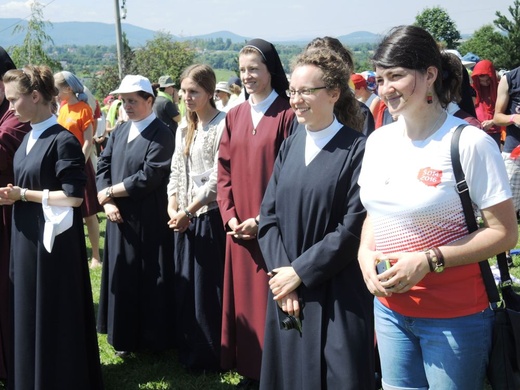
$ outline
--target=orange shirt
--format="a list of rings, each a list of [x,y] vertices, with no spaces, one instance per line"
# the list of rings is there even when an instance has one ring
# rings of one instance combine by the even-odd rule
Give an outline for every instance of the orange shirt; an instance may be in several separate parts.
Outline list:
[[[86,102],[80,101],[72,105],[65,103],[60,107],[58,118],[58,123],[74,134],[83,147],[84,141],[84,131],[94,122],[92,110]]]

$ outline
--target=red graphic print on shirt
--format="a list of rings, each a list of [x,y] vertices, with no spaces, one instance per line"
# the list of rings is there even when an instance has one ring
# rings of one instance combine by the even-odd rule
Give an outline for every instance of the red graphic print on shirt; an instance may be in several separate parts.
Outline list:
[[[441,182],[442,174],[442,170],[437,170],[430,167],[426,167],[419,170],[418,176],[417,178],[424,184],[430,186],[436,186]]]

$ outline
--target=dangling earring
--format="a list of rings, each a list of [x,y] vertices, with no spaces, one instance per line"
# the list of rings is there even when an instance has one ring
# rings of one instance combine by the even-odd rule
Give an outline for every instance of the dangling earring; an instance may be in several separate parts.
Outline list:
[[[429,90],[427,94],[427,102],[428,104],[432,104],[433,102],[433,95],[431,91]]]

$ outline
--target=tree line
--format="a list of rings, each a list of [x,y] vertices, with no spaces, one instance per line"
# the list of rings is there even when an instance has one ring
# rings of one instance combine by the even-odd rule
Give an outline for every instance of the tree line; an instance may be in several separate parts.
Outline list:
[[[26,35],[22,45],[8,49],[19,66],[30,63],[47,64],[55,71],[66,69],[80,76],[98,97],[104,96],[119,85],[119,77],[115,46],[77,46],[71,45],[55,46],[45,29],[51,24],[44,21],[41,6],[37,1],[31,4],[31,17],[26,27],[17,26],[16,33],[25,30]],[[128,41],[123,35],[123,69],[125,74],[140,74],[156,81],[162,74],[168,74],[177,81],[183,70],[193,63],[205,63],[216,69],[225,69],[238,72],[238,53],[245,43],[233,43],[230,38],[200,39],[179,42],[174,40],[170,33],[159,32],[141,48],[131,48]],[[443,48],[456,49],[463,54],[471,52],[482,58],[491,60],[497,69],[512,69],[520,65],[520,0],[514,0],[513,4],[508,9],[510,17],[496,11],[494,22],[477,29],[469,40],[463,41],[454,21],[450,17],[446,10],[440,7],[426,8],[416,16],[415,24],[428,30]],[[357,73],[371,68],[370,57],[377,44],[365,43],[349,47],[353,54]],[[277,48],[286,72],[289,72],[292,59],[302,51],[302,45],[288,45],[276,44]]]

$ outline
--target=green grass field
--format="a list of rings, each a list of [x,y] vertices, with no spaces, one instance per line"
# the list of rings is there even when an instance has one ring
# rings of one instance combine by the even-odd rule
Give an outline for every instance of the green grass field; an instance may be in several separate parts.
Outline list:
[[[105,335],[98,334],[98,340],[103,373],[106,390],[139,390],[143,389],[152,390],[176,389],[181,390],[202,390],[233,389],[235,384],[242,378],[233,372],[221,373],[189,372],[181,367],[174,350],[161,353],[145,353],[133,354],[129,357],[124,359],[115,356],[114,350],[108,343]],[[101,266],[90,271],[95,308],[97,309],[101,277]],[[100,248],[104,248],[104,235],[106,220],[101,212],[101,227]],[[90,251],[90,243],[86,234],[87,249]]]
[[[225,69],[214,69],[216,76],[216,78],[217,82],[222,81],[228,81],[230,77],[235,76],[237,76],[236,72]]]
[[[115,356],[113,348],[107,343],[106,335],[98,335],[100,355],[106,390],[171,390],[232,390],[242,377],[233,372],[219,373],[190,372],[182,368],[178,362],[175,350],[154,354],[141,353],[132,355],[128,358],[122,359]],[[96,309],[99,301],[99,289],[101,277],[101,268],[99,267],[90,271],[94,302]],[[513,257],[515,266],[511,269],[511,274],[520,278],[520,256]],[[104,246],[105,217],[101,213],[101,227],[100,248]],[[90,249],[90,243],[86,235],[88,251]],[[5,389],[4,385],[0,382],[0,389]],[[520,248],[520,240],[516,246]]]

